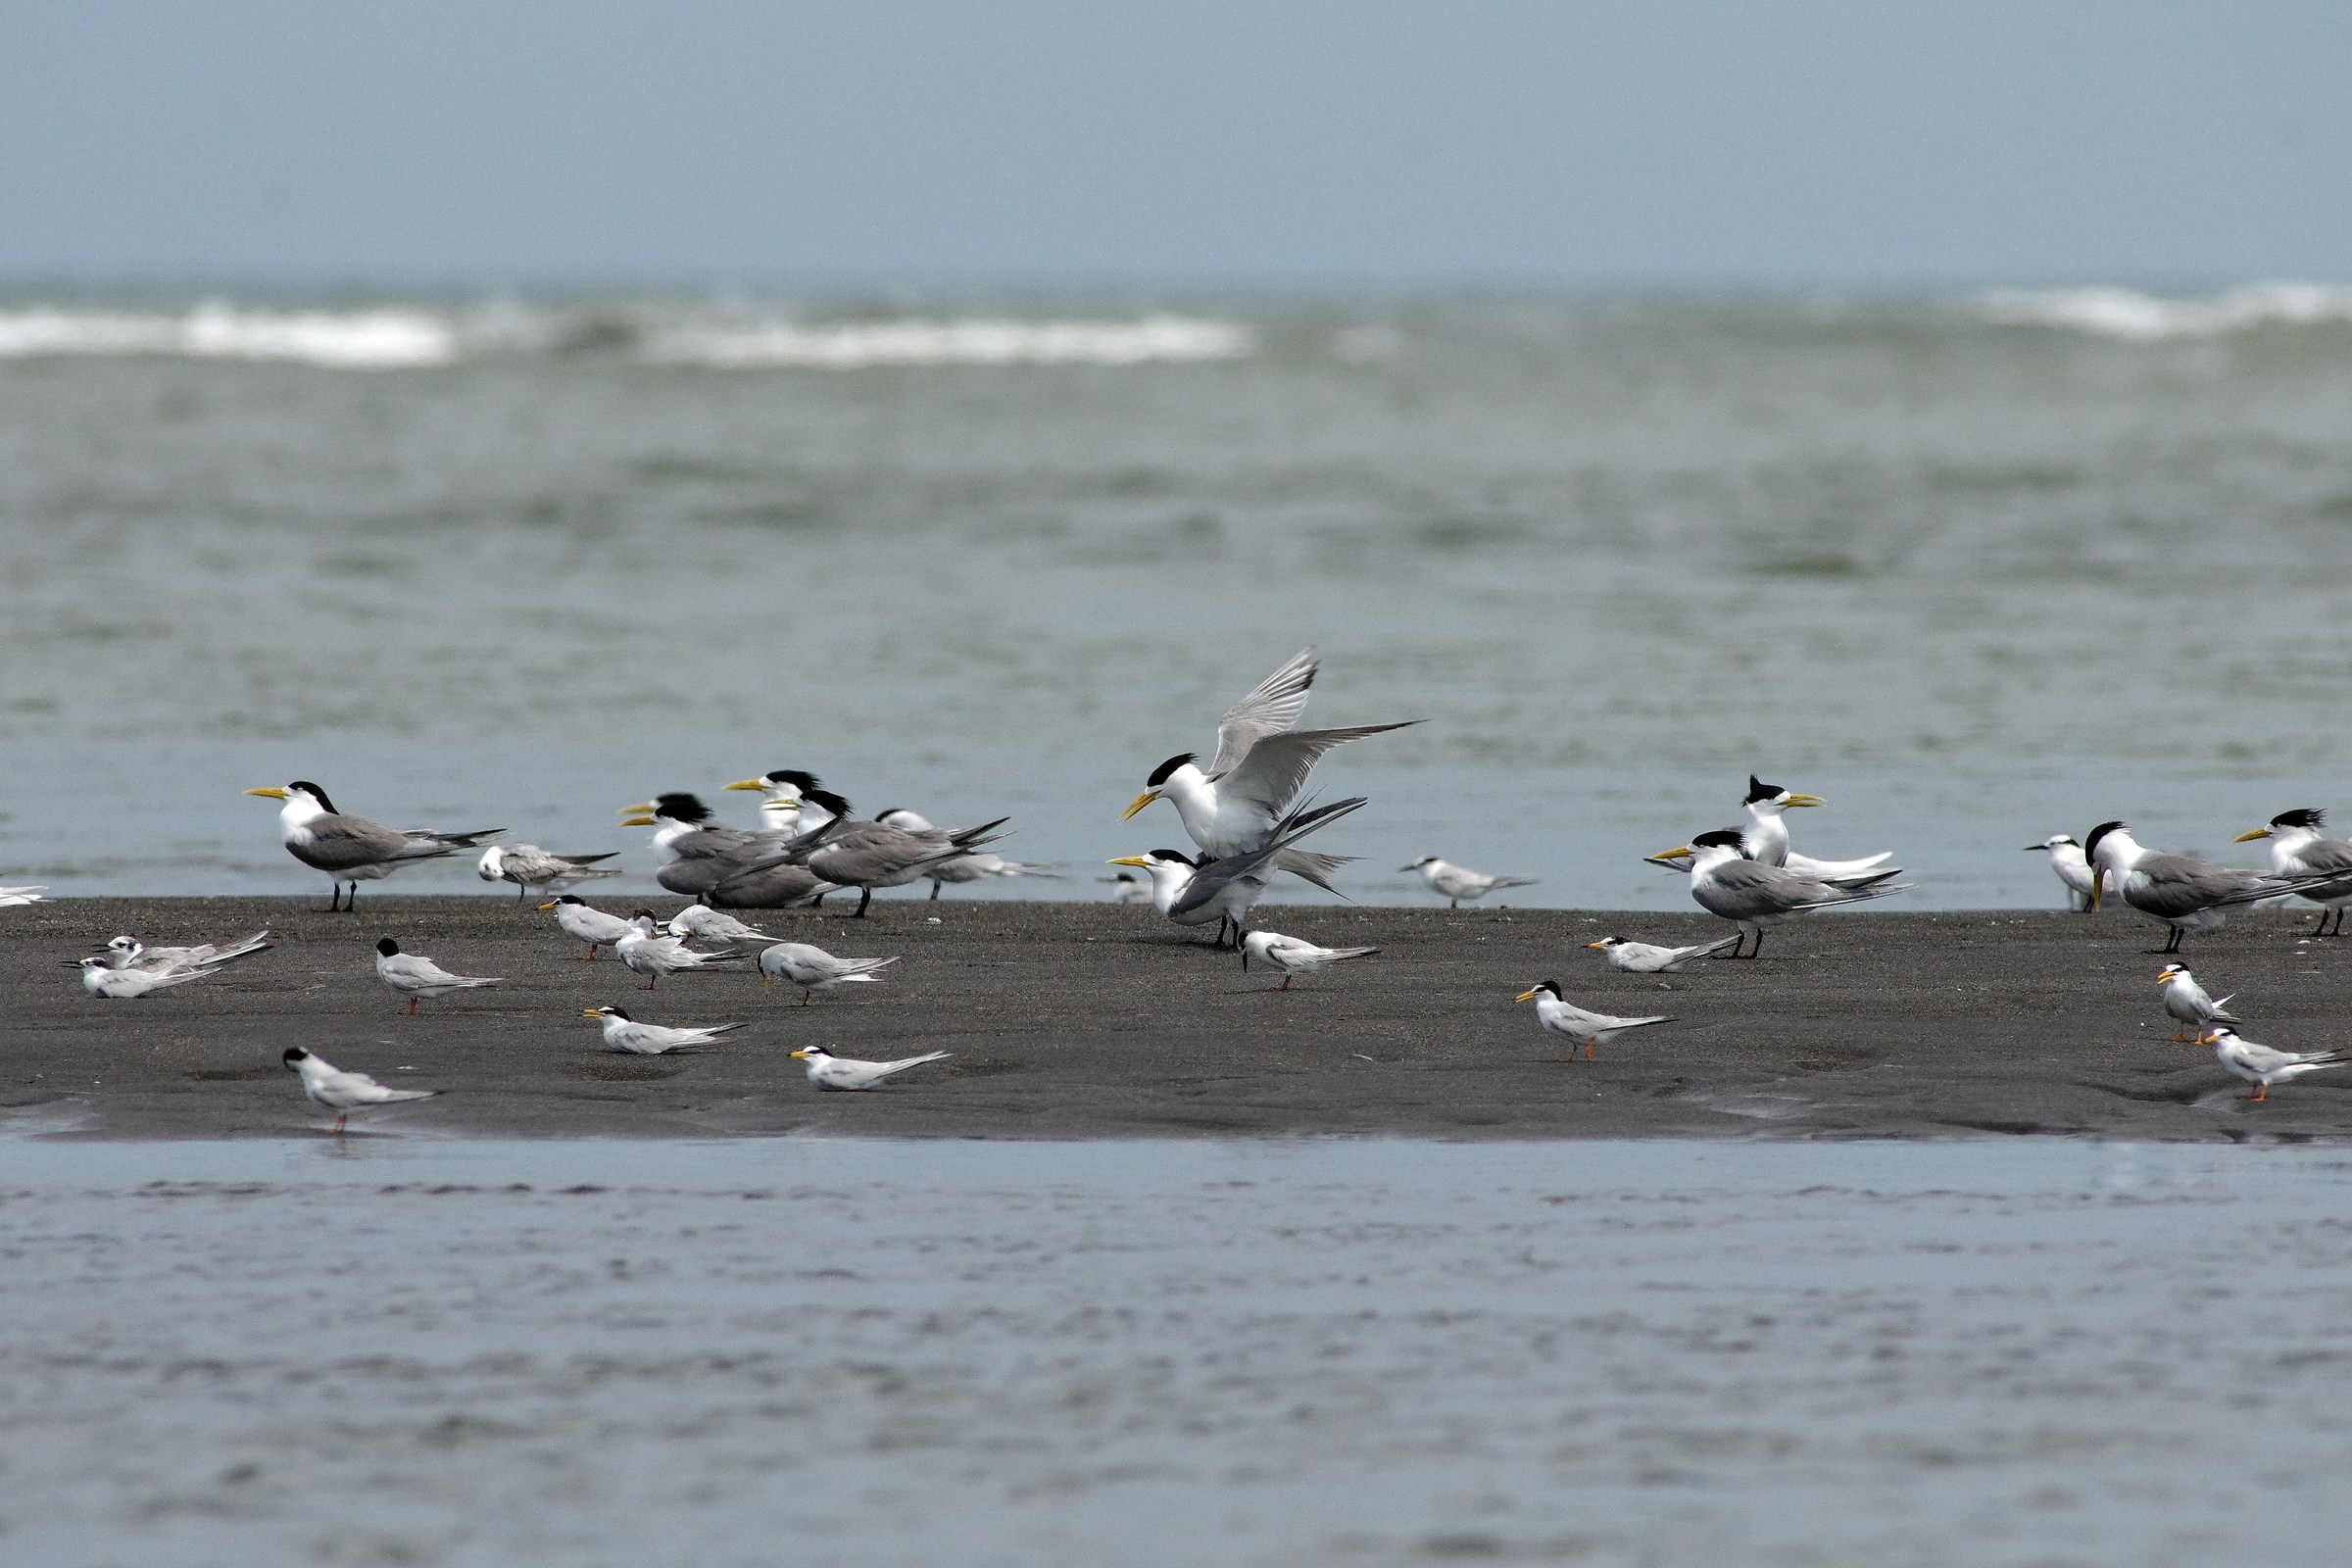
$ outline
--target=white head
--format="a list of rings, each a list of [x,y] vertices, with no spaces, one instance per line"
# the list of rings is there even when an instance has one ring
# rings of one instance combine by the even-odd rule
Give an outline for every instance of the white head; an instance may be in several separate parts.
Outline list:
[[[2064,849],[2077,846],[2077,841],[2070,835],[2061,833],[2052,835],[2039,843],[2023,847],[2025,852],[2050,852],[2054,854]]]
[[[2173,962],[2164,966],[2157,978],[2159,986],[2167,987],[2177,980],[2193,981],[2193,977],[2189,969],[2183,964]]]
[[[1426,871],[1430,868],[1446,864],[1441,858],[1434,856],[1425,856],[1399,869],[1399,871]]]
[[[484,851],[477,863],[477,872],[480,878],[487,881],[502,881],[504,853],[500,846],[492,845]]]

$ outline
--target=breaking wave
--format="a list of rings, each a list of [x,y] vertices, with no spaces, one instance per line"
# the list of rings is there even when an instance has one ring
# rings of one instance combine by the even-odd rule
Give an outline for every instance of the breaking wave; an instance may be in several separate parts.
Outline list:
[[[2352,287],[2295,282],[2262,282],[2200,296],[2166,296],[2116,286],[1989,291],[1973,302],[1981,318],[2001,323],[2050,326],[2133,341],[2211,335],[2263,326],[2352,322]]]
[[[282,362],[349,368],[390,368],[447,364],[458,356],[459,335],[447,319],[424,312],[385,309],[351,312],[277,312],[208,304],[181,315],[68,311],[42,308],[0,313],[0,359],[83,356],[174,356],[203,359]]]

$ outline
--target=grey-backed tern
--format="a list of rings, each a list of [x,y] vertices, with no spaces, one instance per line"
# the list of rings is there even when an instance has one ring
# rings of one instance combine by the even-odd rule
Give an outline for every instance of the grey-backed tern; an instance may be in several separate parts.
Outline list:
[[[699,904],[688,906],[667,921],[665,928],[668,935],[684,940],[722,944],[745,949],[754,949],[777,939],[717,908]]]
[[[933,863],[925,873],[932,884],[931,900],[938,900],[943,884],[962,885],[988,878],[1007,879],[1026,876],[1058,879],[1061,872],[1056,865],[1012,860],[985,849]],[[917,833],[941,831],[919,814],[906,808],[894,808],[877,813],[875,820],[887,826]]]
[[[911,831],[873,821],[851,821],[843,800],[841,813],[822,826],[801,836],[767,860],[755,860],[746,870],[759,870],[772,864],[800,865],[828,884],[860,889],[859,903],[852,917],[864,918],[875,890],[906,885],[926,876],[933,865],[967,855],[994,841],[994,831],[1008,819],[1002,817],[967,829]]]
[[[802,1005],[808,1005],[813,992],[830,992],[845,983],[870,983],[879,980],[878,971],[900,960],[895,956],[877,959],[838,957],[813,945],[796,942],[775,942],[760,950],[758,960],[762,979],[763,995],[772,994],[772,980],[781,979],[803,991]]]
[[[1749,823],[1740,831],[1745,856],[1760,862],[1838,885],[1865,885],[1852,879],[1869,877],[1885,869],[1892,851],[1855,859],[1828,860],[1793,853],[1784,810],[1826,806],[1825,799],[1765,783],[1750,773],[1748,791],[1741,804]],[[1888,870],[1888,874],[1898,874],[1898,868]]]
[[[636,928],[631,921],[597,908],[575,895],[565,894],[537,906],[540,912],[554,911],[560,930],[588,946],[582,961],[594,961],[598,946],[613,945]]]
[[[46,890],[47,885],[18,885],[14,886],[0,886],[0,908],[27,906],[44,901],[41,896]]]
[[[2157,978],[2163,993],[2163,1004],[2167,1013],[2178,1021],[2175,1043],[2205,1043],[2201,1037],[2206,1029],[2218,1023],[2234,1023],[2242,1021],[2225,1009],[2232,996],[2215,999],[2204,990],[2185,965],[2177,962],[2164,965]]]
[[[1743,939],[1740,933],[1711,943],[1675,947],[1640,943],[1613,936],[1587,944],[1588,949],[1600,952],[1609,965],[1625,973],[1680,973],[1685,963],[1697,958],[1708,957],[1740,945]]]
[[[508,846],[493,845],[485,849],[477,863],[477,874],[485,881],[505,881],[518,887],[517,904],[523,903],[531,891],[560,889],[587,879],[621,875],[619,868],[600,867],[595,863],[613,858],[616,852],[586,856],[562,856],[527,843]]]
[[[2327,886],[2329,877],[2279,878],[2187,857],[2153,852],[2137,844],[2121,820],[2099,824],[2085,840],[2085,859],[2094,870],[2113,875],[2113,885],[2129,906],[2171,927],[2164,955],[2179,953],[2186,930],[2220,927],[2227,909]],[[2099,906],[2107,882],[2104,876],[2091,890],[2092,908]]]
[[[618,1053],[653,1055],[709,1045],[721,1035],[744,1027],[738,1021],[706,1026],[664,1026],[634,1020],[626,1011],[612,1004],[583,1009],[582,1016],[602,1019],[602,1036],[609,1050]]]
[[[267,950],[272,946],[272,932],[267,929],[239,942],[176,947],[150,948],[125,934],[111,939],[99,956],[114,970],[141,970],[164,973],[192,968],[216,967]]]
[[[2238,835],[2233,843],[2269,839],[2274,873],[2283,876],[2306,876],[2338,873],[2347,880],[2304,892],[2298,896],[2321,906],[2322,912],[2314,936],[2342,935],[2346,906],[2352,904],[2352,842],[2324,836],[2326,812],[2319,808],[2296,808],[2275,816],[2266,826]],[[2328,931],[2331,914],[2335,927]]]
[[[1630,1030],[1675,1020],[1666,1015],[1623,1017],[1591,1011],[1564,1001],[1556,982],[1544,981],[1516,997],[1519,1003],[1535,1002],[1538,1021],[1544,1030],[1571,1040],[1570,1060],[1575,1058],[1574,1046],[1583,1044],[1585,1060],[1593,1060],[1593,1047]]]
[[[1277,863],[1281,853],[1298,840],[1359,808],[1366,803],[1359,796],[1319,808],[1296,811],[1282,821],[1274,838],[1257,851],[1219,859],[1194,858],[1172,850],[1155,850],[1149,855],[1116,858],[1106,863],[1137,867],[1152,875],[1154,906],[1171,921],[1183,925],[1203,925],[1213,918],[1219,923],[1214,945],[1223,947],[1226,927],[1231,924],[1237,949],[1243,937],[1248,910],[1264,896],[1274,875],[1283,867]]]
[[[1477,900],[1497,889],[1535,885],[1537,878],[1485,874],[1452,864],[1435,856],[1427,856],[1403,867],[1399,871],[1419,871],[1431,889],[1449,900],[1449,908],[1458,908],[1460,902]]]
[[[2068,891],[2069,908],[2075,912],[2092,912],[2091,889],[2092,873],[2080,844],[2070,834],[2053,834],[2039,844],[2023,847],[2025,853],[2047,852],[2052,870]],[[2108,891],[2115,890],[2111,874],[2108,878]]]
[[[406,864],[480,847],[480,841],[506,830],[499,828],[453,833],[417,829],[395,830],[369,820],[336,812],[324,790],[313,782],[297,780],[284,787],[257,787],[246,794],[281,800],[281,840],[289,853],[304,864],[330,875],[330,910],[341,907],[344,885],[354,907],[359,881],[382,879]]]
[[[1885,885],[1898,870],[1868,873],[1860,884],[1840,883],[1804,875],[1746,858],[1741,836],[1737,830],[1721,829],[1697,835],[1690,843],[1649,858],[1660,862],[1688,858],[1690,896],[1705,909],[1740,925],[1741,938],[1753,935],[1754,947],[1744,956],[1759,956],[1764,930],[1792,918],[1841,905],[1863,902],[1907,890],[1907,885]],[[1740,946],[1735,945],[1733,957],[1742,956]]]
[[[1290,936],[1261,930],[1249,933],[1241,943],[1242,967],[1246,973],[1253,959],[1281,971],[1284,977],[1278,991],[1288,991],[1296,976],[1317,972],[1333,963],[1372,956],[1381,951],[1376,947],[1327,948]]]
[[[209,977],[219,972],[217,968],[203,967],[163,971],[140,969],[117,969],[110,967],[106,958],[93,956],[77,961],[84,990],[93,997],[109,1000],[131,1000],[145,997],[156,991]]]
[[[349,1113],[355,1109],[433,1098],[440,1090],[395,1090],[382,1085],[365,1074],[341,1070],[301,1047],[287,1049],[280,1059],[299,1075],[305,1094],[317,1104],[336,1112],[332,1132],[343,1133]]]
[[[416,1014],[420,1000],[440,998],[462,990],[491,987],[504,983],[499,978],[460,976],[445,970],[428,957],[403,953],[395,940],[386,936],[376,944],[376,971],[383,984],[410,1000],[403,1016]]]
[[[2316,1071],[2352,1064],[2352,1055],[2333,1050],[2312,1053],[2290,1053],[2244,1040],[2225,1024],[2213,1028],[2204,1040],[2214,1048],[2218,1062],[2230,1073],[2257,1086],[2246,1098],[2256,1103],[2266,1100],[2270,1087]]]
[[[677,938],[659,933],[653,912],[640,908],[628,923],[630,929],[614,941],[614,953],[631,971],[647,976],[647,990],[656,989],[660,977],[690,971],[707,965],[734,961],[742,957],[738,953],[709,954],[693,951]]]
[[[791,840],[782,834],[733,829],[715,822],[710,809],[692,793],[671,792],[624,809],[623,826],[653,826],[652,844],[660,859],[655,879],[668,892],[699,899],[742,872],[748,864],[773,855]]]
[[[790,1053],[791,1057],[807,1060],[808,1081],[822,1091],[868,1091],[876,1089],[890,1076],[926,1063],[947,1058],[951,1054],[943,1051],[891,1061],[870,1061],[833,1056],[823,1046],[808,1046]]]

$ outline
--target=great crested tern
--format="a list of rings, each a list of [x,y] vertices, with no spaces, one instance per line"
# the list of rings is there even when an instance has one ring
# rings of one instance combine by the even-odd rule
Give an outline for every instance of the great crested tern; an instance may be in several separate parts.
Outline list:
[[[1755,945],[1744,956],[1758,957],[1765,929],[1821,909],[1871,900],[1908,890],[1908,885],[1885,885],[1898,870],[1868,873],[1861,883],[1841,883],[1804,875],[1747,858],[1739,830],[1721,829],[1697,835],[1690,843],[1648,858],[1659,862],[1688,859],[1690,896],[1704,908],[1739,925],[1742,939],[1752,935]],[[1743,956],[1738,944],[1731,956]]]
[[[0,886],[0,908],[20,906],[45,902],[41,897],[48,885],[17,885],[13,886]]]
[[[2168,963],[2157,976],[2166,1012],[2178,1022],[2175,1043],[2207,1043],[2201,1038],[2206,1029],[2217,1023],[2234,1023],[2242,1021],[2225,1009],[2233,997],[2212,998],[2184,964]]]
[[[773,855],[751,862],[744,871],[760,871],[773,865],[800,865],[829,885],[859,888],[861,897],[852,918],[865,917],[874,890],[905,885],[924,877],[932,865],[966,855],[995,840],[994,831],[1009,819],[1003,817],[965,829],[913,832],[873,821],[851,821],[844,800],[836,818],[795,839]]]
[[[2092,874],[2081,845],[2069,834],[2053,834],[2039,844],[2023,847],[2025,853],[2047,852],[2053,871],[2068,891],[2069,906],[2073,912],[2087,913],[2093,910],[2091,892]],[[2107,877],[2109,892],[2114,890],[2113,877]]]
[[[396,831],[369,820],[337,812],[320,785],[299,779],[283,787],[260,787],[247,790],[246,794],[281,800],[281,839],[288,853],[303,863],[330,875],[330,911],[343,906],[343,887],[348,883],[351,906],[356,907],[357,884],[363,880],[378,880],[409,863],[478,848],[481,841],[506,830],[502,828],[452,833],[416,829]]]
[[[1284,849],[1366,804],[1359,796],[1315,808],[1298,810],[1284,818],[1272,840],[1256,851],[1220,859],[1193,858],[1177,851],[1161,849],[1145,856],[1117,857],[1106,863],[1141,868],[1152,878],[1154,906],[1167,918],[1180,925],[1202,925],[1215,918],[1219,926],[1213,946],[1223,947],[1227,924],[1232,926],[1235,947],[1241,946],[1248,910],[1265,895]]]
[[[916,1066],[946,1058],[952,1054],[944,1051],[891,1061],[869,1061],[834,1056],[823,1046],[808,1046],[790,1053],[791,1057],[807,1060],[809,1083],[824,1091],[868,1091],[877,1089],[891,1076]]]
[[[1435,856],[1428,856],[1397,869],[1401,871],[1418,871],[1431,889],[1449,900],[1449,908],[1458,908],[1461,902],[1477,900],[1498,889],[1536,885],[1537,878],[1485,874],[1452,864]]]
[[[2315,1071],[2352,1064],[2352,1055],[2333,1050],[2312,1053],[2290,1053],[2245,1040],[2225,1024],[2213,1028],[2203,1042],[2212,1046],[2219,1063],[2231,1074],[2258,1086],[2244,1098],[2257,1103],[2266,1100],[2271,1085],[2286,1082]]]
[[[93,956],[76,961],[83,988],[90,996],[107,1000],[135,1000],[167,988],[207,978],[219,972],[214,966],[165,971],[111,968],[105,958]]]
[[[575,895],[566,894],[537,906],[540,912],[554,911],[559,929],[588,946],[582,961],[595,961],[597,947],[613,945],[636,928],[631,921],[593,906]]]
[[[1742,806],[1749,822],[1740,831],[1745,856],[1759,862],[1839,885],[1863,885],[1854,879],[1871,877],[1885,868],[1893,852],[1853,859],[1828,860],[1792,852],[1789,832],[1783,814],[1786,809],[1817,808],[1828,804],[1823,798],[1761,782],[1752,772]]]
[[[1058,879],[1061,873],[1057,865],[1016,861],[985,849],[933,863],[925,873],[932,884],[931,900],[938,900],[943,884],[964,885],[987,878],[1008,879],[1026,876]],[[877,813],[875,820],[887,826],[917,833],[941,831],[918,813],[905,808],[894,808]]]
[[[518,906],[532,890],[553,891],[587,879],[621,875],[619,868],[600,867],[596,863],[615,858],[615,852],[585,856],[563,856],[526,843],[508,846],[493,845],[485,849],[477,863],[477,873],[484,881],[504,881],[516,886]]]
[[[331,1132],[343,1133],[349,1113],[355,1109],[430,1099],[442,1092],[435,1090],[399,1090],[386,1087],[365,1074],[341,1070],[305,1049],[296,1046],[282,1053],[282,1062],[299,1075],[306,1096],[318,1104],[337,1113]]]
[[[746,866],[778,851],[791,840],[783,834],[734,829],[715,823],[709,808],[692,793],[674,792],[658,796],[654,801],[624,808],[623,826],[653,826],[651,842],[661,859],[655,879],[668,892],[698,900],[744,871]]]
[[[1126,808],[1120,819],[1127,820],[1158,799],[1169,799],[1203,858],[1213,860],[1254,853],[1276,834],[1318,759],[1340,744],[1410,725],[1420,720],[1306,731],[1295,728],[1320,665],[1310,646],[1269,676],[1220,717],[1214,758],[1205,772],[1197,766],[1197,753],[1172,756],[1150,774],[1145,791]],[[1336,866],[1328,858],[1292,850],[1279,858],[1277,866],[1333,892],[1325,879]]]
[[[1298,975],[1315,973],[1337,962],[1369,956],[1381,951],[1374,946],[1328,948],[1294,937],[1261,930],[1249,933],[1241,944],[1242,966],[1246,973],[1253,959],[1278,970],[1285,976],[1277,991],[1287,992]]]
[[[800,769],[778,768],[755,778],[735,781],[723,786],[728,791],[758,791],[762,794],[761,816],[763,827],[793,836],[819,828],[847,808],[838,796],[820,789],[820,782],[813,774]]]
[[[2280,876],[2342,875],[2346,880],[2297,895],[2321,906],[2322,912],[2313,936],[2342,936],[2346,906],[2352,904],[2352,842],[2324,836],[2326,812],[2319,808],[2298,808],[2279,813],[2265,826],[2238,835],[2233,843],[2269,839],[2274,872]],[[2329,930],[2332,915],[2334,930]]]
[[[1697,958],[1714,956],[1728,948],[1738,949],[1743,939],[1740,933],[1710,943],[1683,946],[1661,946],[1635,942],[1613,936],[1586,944],[1588,949],[1600,952],[1611,967],[1630,973],[1680,973],[1685,963]]]
[[[1613,1040],[1618,1035],[1636,1028],[1675,1021],[1668,1015],[1617,1016],[1591,1011],[1565,1001],[1556,982],[1545,980],[1514,998],[1517,1003],[1535,1002],[1538,1021],[1545,1031],[1565,1037],[1572,1043],[1568,1059],[1575,1059],[1575,1045],[1584,1046],[1584,1060],[1593,1060],[1593,1046]]]
[[[238,942],[178,947],[147,947],[129,935],[120,935],[110,940],[98,956],[116,971],[136,970],[163,973],[194,968],[217,967],[273,947],[272,931],[266,929]]]
[[[638,909],[629,922],[629,929],[613,943],[615,954],[628,968],[647,977],[646,990],[656,989],[660,977],[681,973],[711,964],[736,961],[743,956],[737,953],[708,954],[692,951],[679,939],[659,933],[655,917],[650,910]]]
[[[2220,927],[2227,909],[2328,885],[2329,877],[2279,878],[2192,858],[2150,851],[2134,841],[2123,820],[2105,822],[2092,830],[2084,844],[2086,861],[2094,870],[2112,875],[2116,891],[2131,907],[2171,927],[2161,955],[2179,954],[2186,930]],[[2108,883],[2105,875],[2091,890],[2092,907],[2098,907]]]
[[[720,1036],[745,1026],[738,1021],[705,1026],[664,1026],[635,1020],[619,1006],[608,1004],[583,1010],[582,1016],[602,1019],[602,1036],[609,1050],[619,1053],[653,1055],[709,1045]]]
[[[377,942],[375,967],[381,982],[410,1001],[404,1016],[416,1014],[420,1000],[440,998],[462,990],[492,987],[504,983],[500,978],[460,976],[445,970],[428,957],[403,953],[395,939],[387,937]]]
[[[781,979],[803,991],[802,1005],[808,1005],[813,992],[831,992],[844,983],[870,983],[879,980],[878,971],[901,960],[896,956],[875,959],[838,957],[814,945],[796,942],[775,942],[761,949],[758,958],[764,995],[772,994],[772,980]]]

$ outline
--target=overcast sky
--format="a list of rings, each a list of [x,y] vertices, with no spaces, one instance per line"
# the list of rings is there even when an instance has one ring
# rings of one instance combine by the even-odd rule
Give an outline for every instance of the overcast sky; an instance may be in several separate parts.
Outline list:
[[[475,282],[1825,283],[2352,278],[2352,6],[2339,3],[322,3],[0,1],[0,276]]]

